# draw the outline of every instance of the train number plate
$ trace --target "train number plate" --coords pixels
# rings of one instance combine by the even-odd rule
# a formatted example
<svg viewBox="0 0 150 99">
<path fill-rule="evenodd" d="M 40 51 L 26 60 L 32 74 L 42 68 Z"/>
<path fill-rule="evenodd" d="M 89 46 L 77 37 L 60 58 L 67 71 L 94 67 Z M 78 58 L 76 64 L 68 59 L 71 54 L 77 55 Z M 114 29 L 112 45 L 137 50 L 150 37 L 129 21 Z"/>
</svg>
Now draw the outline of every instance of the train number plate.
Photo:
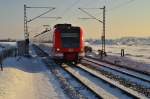
<svg viewBox="0 0 150 99">
<path fill-rule="evenodd" d="M 74 50 L 71 48 L 68 49 L 69 52 L 73 52 Z"/>
</svg>

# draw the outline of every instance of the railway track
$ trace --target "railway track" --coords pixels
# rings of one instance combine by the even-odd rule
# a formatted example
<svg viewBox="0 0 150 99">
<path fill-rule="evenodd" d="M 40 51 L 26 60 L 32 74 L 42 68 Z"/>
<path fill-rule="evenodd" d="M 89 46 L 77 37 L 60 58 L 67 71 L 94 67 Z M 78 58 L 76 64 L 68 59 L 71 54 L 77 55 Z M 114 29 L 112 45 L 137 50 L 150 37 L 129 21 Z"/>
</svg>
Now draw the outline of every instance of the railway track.
<svg viewBox="0 0 150 99">
<path fill-rule="evenodd" d="M 102 66 L 106 68 L 108 68 L 115 71 L 128 75 L 142 80 L 147 82 L 150 83 L 150 75 L 145 74 L 137 71 L 127 69 L 122 67 L 118 67 L 112 64 L 107 63 L 103 62 L 101 62 L 92 58 L 87 57 L 89 58 L 87 58 L 86 56 L 83 60 L 85 60 L 89 62 L 93 63 L 97 65 Z"/>
<path fill-rule="evenodd" d="M 80 64 L 81 65 L 73 66 L 69 66 L 65 64 L 61 65 L 61 67 L 69 73 L 85 86 L 100 98 L 108 99 L 113 98 L 111 99 L 124 98 L 124 99 L 131 98 L 131 99 L 140 98 L 144 99 L 148 98 L 143 95 L 138 93 L 138 92 L 126 87 L 122 85 L 117 82 L 116 82 L 111 79 L 110 79 L 103 75 L 98 73 L 91 69 L 87 68 L 87 67 Z M 45 54 L 44 57 L 48 53 L 46 53 L 41 50 L 40 49 L 40 53 L 39 56 L 42 52 Z"/>
<path fill-rule="evenodd" d="M 110 62 L 105 60 L 101 60 L 97 58 L 86 55 L 85 57 L 88 58 L 93 59 L 97 61 L 99 61 L 103 63 L 109 64 L 110 65 L 115 66 L 129 70 L 137 72 L 141 74 L 149 75 L 150 77 L 150 73 L 139 70 L 132 68 L 126 67 L 128 66 L 123 66 L 119 64 Z"/>
<path fill-rule="evenodd" d="M 44 57 L 48 57 L 49 57 L 47 53 L 46 53 L 37 46 L 35 45 L 33 45 L 34 48 L 36 53 L 37 53 L 38 56 L 43 57 L 45 58 L 43 58 L 43 62 L 46 63 L 52 73 L 58 80 L 61 86 L 61 87 L 64 91 L 64 93 L 68 95 L 70 99 L 100 99 L 102 98 L 95 93 L 90 90 L 80 82 L 67 72 L 62 68 L 58 64 L 54 63 L 54 61 L 49 58 L 48 59 L 48 60 Z"/>
<path fill-rule="evenodd" d="M 110 98 L 114 99 L 121 98 L 128 99 L 132 99 L 141 98 L 146 99 L 146 97 L 142 95 L 137 92 L 132 90 L 132 89 L 124 87 L 124 86 L 106 77 L 105 76 L 98 73 L 91 69 L 87 68 L 87 67 L 82 65 L 74 66 L 62 65 L 63 68 L 70 73 L 75 77 L 78 79 L 85 85 L 94 92 L 101 96 L 102 98 L 106 99 L 110 99 Z"/>
<path fill-rule="evenodd" d="M 102 62 L 96 61 L 92 59 L 93 60 L 89 59 L 83 59 L 85 62 L 82 63 L 88 67 L 93 69 L 101 74 L 102 74 L 109 78 L 118 82 L 126 87 L 127 87 L 144 95 L 145 95 L 145 96 L 150 98 L 150 84 L 149 79 L 150 77 L 144 74 L 139 73 L 134 71 L 129 70 L 129 71 L 125 69 L 124 71 L 124 69 L 115 67 L 110 65 L 110 67 L 108 64 L 104 63 L 102 65 Z"/>
</svg>

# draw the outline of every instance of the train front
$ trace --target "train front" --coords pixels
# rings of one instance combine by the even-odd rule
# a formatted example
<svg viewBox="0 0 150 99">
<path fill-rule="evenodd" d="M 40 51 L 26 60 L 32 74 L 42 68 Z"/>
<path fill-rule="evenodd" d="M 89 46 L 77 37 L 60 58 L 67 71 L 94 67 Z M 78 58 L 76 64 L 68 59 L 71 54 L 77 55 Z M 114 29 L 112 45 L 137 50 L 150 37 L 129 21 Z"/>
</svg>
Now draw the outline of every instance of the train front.
<svg viewBox="0 0 150 99">
<path fill-rule="evenodd" d="M 55 29 L 54 36 L 55 40 L 54 45 L 55 52 L 56 54 L 54 55 L 58 57 L 56 58 L 63 59 L 63 61 L 72 61 L 77 63 L 83 56 L 84 54 L 84 48 L 83 33 L 82 29 L 79 27 L 71 26 L 71 24 L 57 24 L 56 26 L 55 24 Z"/>
</svg>

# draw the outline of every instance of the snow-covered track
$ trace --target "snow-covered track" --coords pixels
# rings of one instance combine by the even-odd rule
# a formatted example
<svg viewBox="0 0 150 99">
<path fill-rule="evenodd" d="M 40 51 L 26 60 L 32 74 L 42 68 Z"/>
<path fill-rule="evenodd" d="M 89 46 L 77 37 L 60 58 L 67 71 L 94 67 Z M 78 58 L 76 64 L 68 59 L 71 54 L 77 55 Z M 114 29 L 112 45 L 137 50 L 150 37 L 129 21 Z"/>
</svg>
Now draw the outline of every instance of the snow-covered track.
<svg viewBox="0 0 150 99">
<path fill-rule="evenodd" d="M 36 53 L 37 53 L 38 56 L 43 57 L 44 57 L 43 60 L 44 64 L 45 62 L 54 76 L 55 74 L 55 76 L 58 80 L 58 81 L 60 84 L 61 88 L 63 88 L 64 92 L 68 95 L 70 99 L 101 99 L 101 97 L 100 97 L 96 94 L 90 90 L 80 82 L 67 72 L 59 66 L 61 65 L 56 63 L 48 56 L 49 55 L 40 48 L 36 45 L 33 45 L 34 48 Z"/>
<path fill-rule="evenodd" d="M 41 48 L 34 44 L 32 45 L 35 49 L 37 50 L 35 50 L 38 55 L 38 56 L 43 57 L 48 57 L 49 56 L 48 53 L 47 53 L 41 49 Z"/>
<path fill-rule="evenodd" d="M 90 58 L 85 57 L 83 60 L 87 61 L 94 64 L 107 68 L 108 68 L 115 71 L 119 72 L 123 74 L 128 75 L 133 77 L 144 81 L 150 83 L 150 76 L 136 71 L 125 69 L 127 68 L 118 67 L 114 65 L 107 63 L 103 62 Z"/>
<path fill-rule="evenodd" d="M 81 65 L 73 66 L 69 66 L 65 64 L 61 66 L 65 68 L 64 69 L 79 80 L 90 89 L 98 95 L 105 99 L 109 99 L 112 98 L 110 99 L 125 98 L 123 99 L 132 98 L 132 99 L 139 98 L 144 98 L 146 99 L 146 97 L 142 95 L 141 95 L 135 91 L 131 90 L 132 89 L 127 88 L 120 84 L 100 74 L 95 72 L 91 69 L 87 68 L 87 67 L 80 64 Z"/>
<path fill-rule="evenodd" d="M 119 69 L 119 71 L 114 69 L 109 68 L 109 65 L 105 66 L 104 64 L 102 65 L 99 64 L 92 61 L 92 62 L 84 60 L 82 60 L 82 64 L 89 68 L 94 70 L 94 71 L 99 73 L 105 76 L 110 79 L 115 81 L 126 87 L 131 89 L 149 98 L 150 98 L 150 82 L 148 81 L 146 81 L 138 77 L 136 77 L 132 75 L 130 76 L 130 74 L 127 74 L 123 72 L 123 73 L 121 72 L 125 70 L 121 70 L 123 69 L 121 68 L 120 67 L 121 71 Z M 113 68 L 113 66 L 111 67 Z M 130 73 L 132 74 L 132 72 Z"/>
<path fill-rule="evenodd" d="M 76 71 L 69 66 L 65 64 L 63 64 L 62 67 L 69 73 L 82 83 L 84 85 L 96 94 L 100 97 L 106 99 L 111 99 L 109 98 L 113 99 L 117 99 L 118 98 L 110 94 L 104 90 L 100 87 L 95 86 L 95 84 L 93 83 L 83 76 L 82 76 L 77 73 L 76 72 Z"/>
<path fill-rule="evenodd" d="M 82 76 L 81 79 L 80 78 L 79 82 L 83 83 L 86 87 L 92 91 L 92 93 L 95 93 L 97 97 L 98 96 L 102 98 L 109 99 L 111 98 L 109 97 L 114 98 L 121 98 L 123 97 L 124 99 L 131 98 L 143 98 L 141 99 L 146 98 L 148 97 L 143 96 L 143 94 L 138 93 L 138 92 L 126 87 L 122 85 L 117 82 L 113 81 L 113 80 L 106 77 L 107 76 L 102 75 L 102 77 L 104 77 L 103 79 L 98 77 L 99 74 L 95 74 L 91 73 L 94 71 L 90 72 L 88 72 L 86 71 L 88 70 L 83 70 L 81 71 L 85 71 L 87 72 L 87 75 L 89 74 L 93 76 L 89 77 L 89 75 L 88 78 L 85 74 L 84 79 Z M 68 72 L 70 72 L 65 69 L 68 68 L 66 69 L 70 68 L 72 69 L 72 73 L 69 73 L 73 76 L 77 79 L 78 79 L 77 76 L 78 78 L 80 73 L 77 73 L 80 71 L 76 71 L 73 67 L 65 65 L 62 65 L 63 68 Z M 45 55 L 49 55 L 48 54 L 44 52 L 42 55 L 43 50 L 41 48 L 40 52 L 41 50 L 40 54 L 42 54 L 41 57 L 45 57 Z M 113 90 L 112 93 L 108 91 L 110 90 L 109 89 Z M 100 80 L 96 80 L 96 83 L 95 85 L 95 81 L 94 79 L 98 79 Z M 101 86 L 100 82 L 101 84 L 103 81 L 104 85 L 102 84 Z M 85 84 L 81 81 L 83 81 L 87 84 Z M 99 83 L 99 85 L 96 85 L 97 83 Z M 106 85 L 108 87 L 103 87 Z M 112 82 L 113 83 L 108 83 L 110 82 L 109 81 Z M 74 75 L 75 73 L 76 75 L 76 76 Z M 87 80 L 87 81 L 85 80 L 86 78 Z M 93 69 L 88 69 L 91 70 Z M 89 85 L 91 86 L 86 86 Z M 106 80 L 110 80 L 108 81 Z M 91 80 L 92 79 L 94 80 Z M 98 90 L 95 90 L 96 89 Z M 96 91 L 93 91 L 94 90 Z"/>
</svg>

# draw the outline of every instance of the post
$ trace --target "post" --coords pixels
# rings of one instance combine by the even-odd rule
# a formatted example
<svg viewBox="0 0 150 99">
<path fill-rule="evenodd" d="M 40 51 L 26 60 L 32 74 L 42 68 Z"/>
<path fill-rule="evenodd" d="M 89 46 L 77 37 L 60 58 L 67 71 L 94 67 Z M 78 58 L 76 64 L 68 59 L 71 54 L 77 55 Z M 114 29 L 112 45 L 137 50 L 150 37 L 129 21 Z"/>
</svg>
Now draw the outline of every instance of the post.
<svg viewBox="0 0 150 99">
<path fill-rule="evenodd" d="M 28 27 L 28 23 L 35 20 L 35 19 L 39 18 L 44 15 L 55 9 L 54 7 L 29 7 L 25 5 L 24 6 L 24 33 L 26 44 L 26 50 L 25 48 L 26 52 L 26 55 L 29 55 L 29 36 Z M 45 9 L 45 8 L 50 10 L 46 11 L 39 15 L 35 17 L 33 17 L 33 18 L 28 20 L 27 15 L 27 9 L 31 9 L 29 8 L 33 8 L 36 9 L 34 8 L 41 9 Z"/>
<path fill-rule="evenodd" d="M 82 9 L 90 9 L 90 8 L 80 8 L 78 9 L 85 13 L 93 19 L 97 20 L 98 21 L 103 24 L 103 31 L 101 36 L 102 46 L 102 53 L 103 55 L 101 56 L 105 55 L 103 56 L 107 56 L 105 48 L 105 25 L 106 21 L 105 23 L 106 18 L 105 20 L 106 14 L 105 16 L 106 11 L 106 7 L 105 6 L 102 8 L 97 8 L 103 10 L 103 21 L 97 18 L 91 14 L 84 10 Z M 90 19 L 88 18 L 81 18 L 84 19 Z M 91 10 L 92 9 L 94 8 L 91 8 Z M 95 9 L 97 9 L 96 7 Z"/>
<path fill-rule="evenodd" d="M 2 72 L 3 70 L 2 62 L 3 60 L 3 52 L 0 56 L 0 66 Z"/>
<path fill-rule="evenodd" d="M 104 5 L 103 16 L 103 30 L 104 42 L 104 54 L 105 52 L 105 7 Z"/>
<path fill-rule="evenodd" d="M 121 49 L 121 55 L 123 58 L 124 54 L 124 49 Z"/>
<path fill-rule="evenodd" d="M 1 67 L 1 71 L 3 71 L 3 69 L 2 62 L 0 62 Z"/>
<path fill-rule="evenodd" d="M 29 53 L 29 38 L 28 27 L 28 23 L 27 25 L 28 22 L 26 10 L 27 6 L 25 4 L 24 6 L 24 33 L 26 45 L 25 54 L 28 55 Z"/>
<path fill-rule="evenodd" d="M 101 38 L 102 40 L 102 50 L 105 55 L 105 6 L 101 9 L 103 9 L 103 33 Z"/>
<path fill-rule="evenodd" d="M 1 71 L 3 71 L 3 69 L 2 62 L 0 63 L 1 67 Z"/>
</svg>

